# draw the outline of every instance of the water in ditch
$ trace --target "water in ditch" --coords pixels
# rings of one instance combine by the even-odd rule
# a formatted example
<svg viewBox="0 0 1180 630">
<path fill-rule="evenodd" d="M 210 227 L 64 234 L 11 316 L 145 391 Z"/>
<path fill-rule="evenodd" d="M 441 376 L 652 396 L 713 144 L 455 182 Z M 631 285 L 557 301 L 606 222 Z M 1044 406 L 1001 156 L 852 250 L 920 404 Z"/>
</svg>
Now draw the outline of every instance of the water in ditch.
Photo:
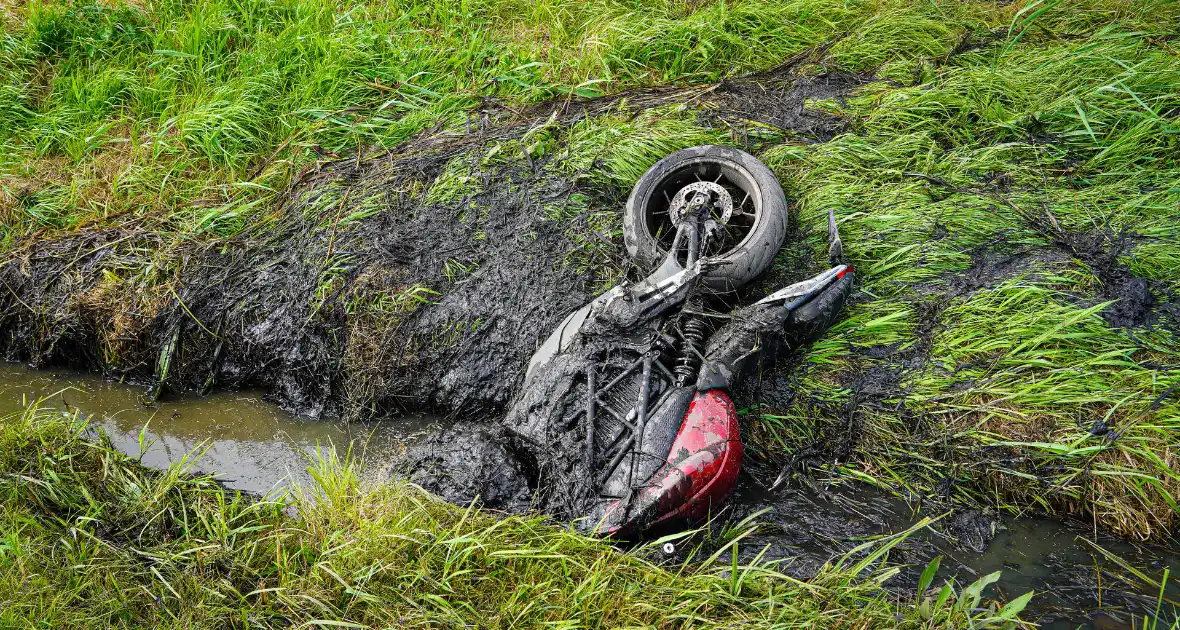
<svg viewBox="0 0 1180 630">
<path fill-rule="evenodd" d="M 172 396 L 154 405 L 144 405 L 144 388 L 103 379 L 98 376 L 58 370 L 28 370 L 24 366 L 0 363 L 0 414 L 18 411 L 34 400 L 43 399 L 42 405 L 68 413 L 77 411 L 88 417 L 92 426 L 102 429 L 122 452 L 140 456 L 146 466 L 165 467 L 195 453 L 202 453 L 192 466 L 196 473 L 214 473 L 228 487 L 262 495 L 298 483 L 310 483 L 306 470 L 311 455 L 321 448 L 335 448 L 339 454 L 350 448 L 368 475 L 391 474 L 385 469 L 415 438 L 436 425 L 437 419 L 427 416 L 415 416 L 371 424 L 353 423 L 349 425 L 293 416 L 262 400 L 261 391 L 221 391 L 203 397 L 194 395 Z"/>
</svg>

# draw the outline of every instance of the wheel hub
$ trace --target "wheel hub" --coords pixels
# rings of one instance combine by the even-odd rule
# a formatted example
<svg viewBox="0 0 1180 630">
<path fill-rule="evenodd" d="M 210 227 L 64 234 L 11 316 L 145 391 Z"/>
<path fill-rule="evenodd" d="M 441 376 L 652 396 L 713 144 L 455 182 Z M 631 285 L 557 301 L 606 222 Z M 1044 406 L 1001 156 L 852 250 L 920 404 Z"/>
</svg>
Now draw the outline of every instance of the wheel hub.
<svg viewBox="0 0 1180 630">
<path fill-rule="evenodd" d="M 724 225 L 728 222 L 733 212 L 733 201 L 728 191 L 718 183 L 707 181 L 700 181 L 688 185 L 682 188 L 672 197 L 669 209 L 669 215 L 674 226 L 678 226 L 692 206 L 692 202 L 697 195 L 702 195 L 708 199 L 706 203 L 710 209 L 710 213 L 719 224 Z"/>
</svg>

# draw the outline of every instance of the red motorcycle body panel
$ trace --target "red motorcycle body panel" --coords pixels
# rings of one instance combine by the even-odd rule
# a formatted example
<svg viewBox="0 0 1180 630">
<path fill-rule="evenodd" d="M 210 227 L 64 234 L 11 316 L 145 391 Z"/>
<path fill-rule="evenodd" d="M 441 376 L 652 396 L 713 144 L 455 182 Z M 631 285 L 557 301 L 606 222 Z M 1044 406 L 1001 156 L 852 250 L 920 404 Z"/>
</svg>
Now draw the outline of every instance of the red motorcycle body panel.
<svg viewBox="0 0 1180 630">
<path fill-rule="evenodd" d="M 736 486 L 741 465 L 742 445 L 736 409 L 727 394 L 718 389 L 696 394 L 692 401 L 670 453 L 670 462 L 655 474 L 647 492 L 658 494 L 659 513 L 664 514 L 656 522 L 679 517 L 695 520 L 706 518 L 713 503 L 721 504 L 732 493 Z"/>
<path fill-rule="evenodd" d="M 624 535 L 637 533 L 657 523 L 674 519 L 698 520 L 706 518 L 712 506 L 725 500 L 735 490 L 741 465 L 742 445 L 736 410 L 728 395 L 719 389 L 696 393 L 690 404 L 665 464 L 647 481 L 629 505 L 615 504 L 612 509 L 626 509 L 630 518 L 607 533 Z"/>
</svg>

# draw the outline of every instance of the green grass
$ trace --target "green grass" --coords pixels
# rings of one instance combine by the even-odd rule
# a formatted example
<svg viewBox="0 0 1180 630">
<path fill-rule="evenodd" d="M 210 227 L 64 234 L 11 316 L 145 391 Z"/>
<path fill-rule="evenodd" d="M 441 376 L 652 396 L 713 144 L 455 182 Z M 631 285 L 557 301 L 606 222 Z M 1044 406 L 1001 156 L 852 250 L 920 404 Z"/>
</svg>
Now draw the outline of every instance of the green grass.
<svg viewBox="0 0 1180 630">
<path fill-rule="evenodd" d="M 1113 329 L 1098 313 L 1118 296 L 1102 297 L 1100 273 L 1080 259 L 1052 252 L 1053 241 L 1076 235 L 1099 236 L 1099 251 L 1112 252 L 1123 234 L 1134 236 L 1122 259 L 1137 276 L 1156 281 L 1161 297 L 1178 290 L 1175 227 L 1180 214 L 1180 91 L 1180 54 L 1161 39 L 1179 23 L 1176 4 L 1031 4 L 1018 11 L 995 43 L 945 59 L 924 59 L 908 85 L 872 85 L 845 106 L 827 104 L 854 122 L 854 131 L 821 146 L 771 148 L 765 155 L 799 199 L 803 222 L 818 225 L 831 207 L 839 217 L 846 252 L 858 268 L 865 297 L 813 351 L 804 389 L 833 408 L 851 402 L 862 432 L 856 459 L 834 470 L 904 492 L 945 493 L 958 503 L 993 503 L 1013 510 L 1079 514 L 1138 538 L 1167 535 L 1177 518 L 1180 405 L 1170 389 L 1179 383 L 1177 322 L 1164 314 L 1151 329 Z M 798 448 L 822 433 L 815 425 L 843 426 L 843 418 L 814 418 L 805 404 L 774 414 L 774 427 L 813 426 L 807 431 L 774 431 L 787 449 Z M 1025 255 L 1026 264 L 974 287 L 956 288 L 979 256 Z M 875 369 L 895 372 L 900 388 L 882 400 L 856 399 L 849 373 L 862 374 Z M 1100 420 L 1118 433 L 1091 436 L 1090 428 Z M 889 347 L 889 357 L 873 359 L 864 352 Z"/>
<path fill-rule="evenodd" d="M 328 454 L 309 465 L 314 484 L 296 491 L 288 505 L 276 500 L 253 500 L 223 489 L 209 477 L 190 475 L 183 463 L 164 471 L 147 470 L 100 439 L 86 438 L 86 425 L 77 418 L 35 408 L 0 419 L 0 627 L 89 627 L 264 628 L 277 627 L 616 627 L 620 626 L 894 628 L 1025 628 L 1017 617 L 1028 598 L 1003 606 L 981 600 L 981 590 L 996 574 L 964 586 L 923 576 L 918 602 L 880 588 L 898 570 L 886 562 L 888 551 L 912 531 L 861 546 L 854 555 L 833 561 L 808 582 L 791 579 L 767 564 L 736 565 L 734 552 L 749 526 L 728 532 L 729 541 L 709 556 L 700 554 L 684 565 L 660 568 L 641 556 L 530 517 L 505 517 L 448 504 L 402 482 L 363 484 L 350 460 Z"/>
<path fill-rule="evenodd" d="M 433 125 L 463 127 L 468 111 L 488 96 L 522 104 L 559 96 L 591 96 L 624 87 L 713 78 L 766 66 L 819 42 L 855 22 L 857 15 L 835 2 L 709 4 L 689 9 L 675 2 L 649 4 L 511 1 L 353 4 L 323 0 L 266 0 L 239 2 L 212 0 L 193 3 L 161 2 L 141 6 L 34 2 L 15 10 L 16 24 L 0 38 L 0 138 L 6 242 L 42 227 L 66 228 L 97 220 L 147 215 L 162 229 L 226 235 L 239 231 L 258 206 L 251 202 L 272 197 L 298 169 L 320 157 L 367 147 L 388 148 Z"/>
<path fill-rule="evenodd" d="M 146 327 L 170 294 L 186 244 L 266 231 L 285 216 L 276 203 L 299 172 L 339 156 L 362 160 L 429 130 L 457 134 L 481 129 L 481 109 L 494 97 L 493 122 L 519 121 L 513 112 L 549 98 L 560 102 L 662 83 L 709 85 L 721 77 L 768 69 L 813 46 L 832 44 L 804 73 L 851 70 L 879 78 L 849 97 L 810 104 L 845 119 L 849 129 L 830 141 L 811 145 L 759 127 L 753 150 L 778 173 L 803 225 L 817 229 L 833 208 L 861 289 L 842 322 L 806 354 L 795 405 L 780 409 L 757 408 L 746 420 L 752 455 L 777 463 L 797 449 L 818 445 L 826 454 L 855 427 L 850 457 L 828 456 L 826 473 L 967 505 L 1076 515 L 1137 538 L 1161 537 L 1175 528 L 1180 493 L 1177 323 L 1162 312 L 1150 327 L 1114 329 L 1100 315 L 1108 301 L 1103 272 L 1058 245 L 1089 237 L 1167 300 L 1180 291 L 1180 113 L 1179 3 L 1150 0 L 967 1 L 585 2 L 346 3 L 321 0 L 200 1 L 138 4 L 30 3 L 10 11 L 0 40 L 0 249 L 6 253 L 92 225 L 150 232 L 133 266 L 105 270 L 95 301 L 127 300 L 141 320 L 115 319 L 97 335 L 109 363 L 117 367 L 126 330 Z M 619 107 L 571 124 L 540 120 L 522 137 L 463 152 L 436 181 L 409 185 L 405 194 L 453 204 L 471 198 L 483 170 L 550 159 L 558 173 L 624 192 L 652 162 L 673 149 L 704 142 L 740 143 L 751 129 L 718 125 L 696 98 L 642 112 Z M 571 224 L 569 237 L 583 248 L 566 262 L 605 281 L 618 277 L 619 215 L 579 197 L 546 212 Z M 332 230 L 359 225 L 379 204 L 336 182 L 305 207 Z M 334 298 L 351 263 L 341 254 L 325 262 L 315 306 Z M 1020 263 L 976 284 L 963 283 L 975 263 L 1010 256 Z M 864 395 L 863 375 L 889 376 L 897 385 L 886 395 Z M 447 277 L 472 273 L 458 260 Z M 395 296 L 393 285 L 374 288 L 373 295 Z M 1090 435 L 1099 420 L 1115 432 Z M 368 316 L 402 308 L 355 310 Z"/>
</svg>

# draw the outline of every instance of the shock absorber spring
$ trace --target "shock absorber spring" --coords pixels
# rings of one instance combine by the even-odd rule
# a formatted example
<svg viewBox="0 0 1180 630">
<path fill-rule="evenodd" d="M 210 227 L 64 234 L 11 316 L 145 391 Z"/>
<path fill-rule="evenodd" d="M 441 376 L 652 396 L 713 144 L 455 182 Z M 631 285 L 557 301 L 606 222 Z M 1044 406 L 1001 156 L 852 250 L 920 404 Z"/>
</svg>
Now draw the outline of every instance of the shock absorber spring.
<svg viewBox="0 0 1180 630">
<path fill-rule="evenodd" d="M 675 373 L 678 386 L 686 386 L 696 379 L 707 331 L 707 326 L 700 315 L 685 312 L 686 317 L 681 323 L 681 332 L 682 340 L 675 368 Z"/>
</svg>

